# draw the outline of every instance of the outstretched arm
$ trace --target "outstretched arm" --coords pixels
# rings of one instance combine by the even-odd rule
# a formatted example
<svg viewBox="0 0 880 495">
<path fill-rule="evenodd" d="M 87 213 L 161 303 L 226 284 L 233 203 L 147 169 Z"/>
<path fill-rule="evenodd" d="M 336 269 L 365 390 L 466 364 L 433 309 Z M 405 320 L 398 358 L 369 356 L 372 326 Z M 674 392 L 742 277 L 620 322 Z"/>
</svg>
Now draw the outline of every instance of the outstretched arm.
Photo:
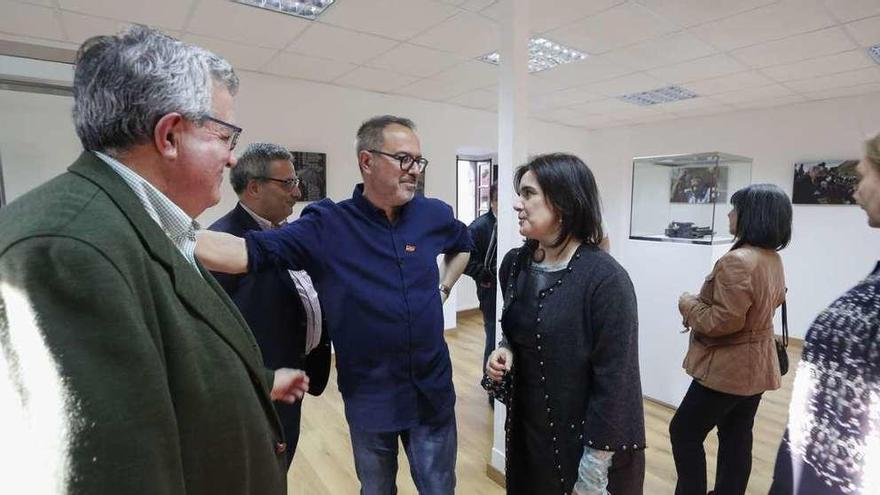
<svg viewBox="0 0 880 495">
<path fill-rule="evenodd" d="M 235 274 L 247 272 L 248 264 L 248 255 L 244 239 L 227 233 L 202 230 L 197 233 L 197 241 L 195 251 L 196 256 L 203 265 L 209 270 L 218 272 Z"/>
</svg>

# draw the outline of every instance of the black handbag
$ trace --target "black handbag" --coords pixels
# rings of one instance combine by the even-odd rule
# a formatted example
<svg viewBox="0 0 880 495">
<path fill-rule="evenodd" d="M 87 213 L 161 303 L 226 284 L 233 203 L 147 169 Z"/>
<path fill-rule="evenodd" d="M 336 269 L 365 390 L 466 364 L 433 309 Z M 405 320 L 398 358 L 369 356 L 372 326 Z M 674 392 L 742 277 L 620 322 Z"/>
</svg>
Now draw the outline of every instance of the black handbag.
<svg viewBox="0 0 880 495">
<path fill-rule="evenodd" d="M 787 307 L 785 300 L 782 305 L 782 340 L 775 339 L 776 348 L 780 370 L 781 375 L 786 375 L 789 370 L 789 359 L 787 354 L 788 338 Z"/>
<path fill-rule="evenodd" d="M 513 388 L 513 375 L 509 372 L 504 372 L 501 382 L 496 382 L 487 375 L 485 373 L 481 381 L 481 385 L 486 391 L 490 399 L 497 400 L 507 406 L 510 404 L 512 398 Z"/>
</svg>

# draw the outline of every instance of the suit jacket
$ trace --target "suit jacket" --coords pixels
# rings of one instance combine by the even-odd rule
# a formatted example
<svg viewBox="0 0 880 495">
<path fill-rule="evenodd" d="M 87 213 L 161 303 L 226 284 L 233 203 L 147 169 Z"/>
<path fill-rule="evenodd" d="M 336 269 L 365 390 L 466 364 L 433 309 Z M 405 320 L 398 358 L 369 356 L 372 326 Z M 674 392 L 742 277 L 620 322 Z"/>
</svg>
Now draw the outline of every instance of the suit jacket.
<svg viewBox="0 0 880 495">
<path fill-rule="evenodd" d="M 52 397 L 51 373 L 17 383 L 27 404 L 56 403 L 67 427 L 60 450 L 49 455 L 68 456 L 65 494 L 191 494 L 284 494 L 286 485 L 281 427 L 269 396 L 272 375 L 265 370 L 257 345 L 239 312 L 209 273 L 200 266 L 201 275 L 186 261 L 122 179 L 91 152 L 84 152 L 67 172 L 32 191 L 0 210 L 0 284 L 15 288 L 29 300 L 37 325 L 9 327 L 8 332 L 0 331 L 0 349 L 8 357 L 25 350 L 7 335 L 21 333 L 43 344 L 51 361 L 49 368 L 61 378 L 62 397 Z M 25 307 L 6 305 L 5 315 L 10 322 L 20 321 Z M 14 358 L 2 361 L 12 377 L 21 376 Z"/>
<path fill-rule="evenodd" d="M 258 272 L 236 275 L 211 272 L 237 306 L 254 333 L 261 350 L 266 366 L 271 369 L 286 367 L 306 370 L 310 378 L 309 393 L 316 396 L 322 393 L 328 381 L 330 365 L 330 348 L 328 332 L 324 328 L 320 345 L 306 356 L 305 349 L 307 322 L 304 308 L 296 287 L 287 270 L 275 266 Z M 210 230 L 230 233 L 242 238 L 246 232 L 262 230 L 253 218 L 240 204 L 210 226 Z"/>
<path fill-rule="evenodd" d="M 305 349 L 307 326 L 306 313 L 294 283 L 286 269 L 273 266 L 257 272 L 238 275 L 233 275 L 211 272 L 239 309 L 253 331 L 262 353 L 266 366 L 271 369 L 285 367 L 305 370 L 310 378 L 309 394 L 320 395 L 328 382 L 330 365 L 330 346 L 328 334 L 325 327 L 319 346 L 306 356 Z M 225 232 L 241 237 L 248 231 L 261 230 L 259 225 L 239 203 L 234 209 L 210 226 L 210 230 Z M 291 405 L 275 403 L 284 426 L 286 438 L 293 451 L 298 440 L 301 402 Z"/>
<path fill-rule="evenodd" d="M 773 317 L 776 308 L 784 302 L 785 296 L 784 272 L 780 256 L 776 251 L 746 245 L 727 253 L 717 261 L 712 272 L 706 278 L 699 295 L 681 298 L 678 308 L 691 331 L 689 348 L 683 364 L 688 374 L 710 389 L 735 395 L 748 396 L 780 388 L 781 378 L 774 338 Z"/>
</svg>

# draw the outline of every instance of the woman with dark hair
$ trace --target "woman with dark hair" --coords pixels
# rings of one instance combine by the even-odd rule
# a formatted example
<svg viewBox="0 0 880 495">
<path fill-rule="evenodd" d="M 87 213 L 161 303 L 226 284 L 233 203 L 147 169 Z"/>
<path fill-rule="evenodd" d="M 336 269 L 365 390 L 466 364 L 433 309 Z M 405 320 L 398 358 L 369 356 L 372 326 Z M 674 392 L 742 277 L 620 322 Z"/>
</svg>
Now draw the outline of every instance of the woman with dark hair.
<svg viewBox="0 0 880 495">
<path fill-rule="evenodd" d="M 801 359 L 797 366 L 786 432 L 778 451 L 770 495 L 863 495 L 880 493 L 880 367 L 880 264 L 876 264 L 871 273 L 820 313 L 807 331 Z M 880 228 L 880 134 L 866 143 L 865 157 L 855 166 L 858 178 L 854 198 L 866 213 L 869 227 Z"/>
<path fill-rule="evenodd" d="M 683 366 L 693 380 L 670 424 L 670 436 L 677 475 L 676 495 L 705 495 L 707 488 L 706 464 L 703 443 L 710 430 L 717 426 L 719 441 L 715 490 L 716 495 L 745 493 L 751 469 L 752 429 L 755 416 L 763 391 L 779 389 L 781 378 L 772 320 L 776 308 L 783 304 L 786 290 L 782 263 L 778 252 L 788 244 L 791 236 L 792 207 L 788 197 L 777 185 L 755 184 L 737 191 L 731 198 L 732 208 L 729 214 L 729 229 L 735 240 L 731 249 L 717 261 L 698 295 L 683 293 L 678 302 L 685 328 L 691 331 L 689 347 Z"/>
<path fill-rule="evenodd" d="M 515 187 L 519 195 L 514 207 L 518 215 L 520 233 L 528 239 L 523 246 L 507 253 L 499 269 L 500 285 L 505 300 L 501 323 L 504 338 L 500 347 L 491 354 L 485 371 L 490 378 L 500 382 L 508 372 L 513 376 L 512 397 L 508 400 L 506 461 L 507 491 L 512 494 L 583 493 L 641 494 L 644 477 L 644 420 L 638 361 L 638 330 L 635 294 L 628 274 L 611 256 L 599 248 L 603 236 L 600 202 L 595 180 L 589 168 L 575 156 L 563 154 L 539 155 L 515 172 Z"/>
</svg>

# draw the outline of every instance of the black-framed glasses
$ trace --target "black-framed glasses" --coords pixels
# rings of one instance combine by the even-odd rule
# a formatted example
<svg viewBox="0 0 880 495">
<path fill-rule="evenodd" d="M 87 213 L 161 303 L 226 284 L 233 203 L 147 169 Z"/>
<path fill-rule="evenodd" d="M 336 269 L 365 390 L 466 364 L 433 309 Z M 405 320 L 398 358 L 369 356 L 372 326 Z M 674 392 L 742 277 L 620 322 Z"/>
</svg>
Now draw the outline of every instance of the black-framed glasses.
<svg viewBox="0 0 880 495">
<path fill-rule="evenodd" d="M 216 118 L 209 115 L 205 115 L 202 119 L 210 121 L 225 127 L 232 131 L 230 135 L 225 138 L 229 149 L 231 152 L 235 147 L 239 137 L 243 129 L 239 127 L 224 121 Z"/>
<path fill-rule="evenodd" d="M 285 190 L 292 190 L 297 187 L 301 184 L 301 178 L 297 177 L 289 179 L 278 179 L 270 177 L 257 176 L 253 178 L 262 180 L 273 181 L 281 184 Z"/>
<path fill-rule="evenodd" d="M 412 168 L 414 164 L 418 164 L 417 171 L 422 172 L 427 166 L 429 162 L 426 158 L 419 156 L 418 158 L 407 153 L 401 153 L 393 154 L 373 149 L 369 149 L 368 152 L 380 154 L 396 160 L 399 162 L 401 170 L 407 172 Z"/>
</svg>

